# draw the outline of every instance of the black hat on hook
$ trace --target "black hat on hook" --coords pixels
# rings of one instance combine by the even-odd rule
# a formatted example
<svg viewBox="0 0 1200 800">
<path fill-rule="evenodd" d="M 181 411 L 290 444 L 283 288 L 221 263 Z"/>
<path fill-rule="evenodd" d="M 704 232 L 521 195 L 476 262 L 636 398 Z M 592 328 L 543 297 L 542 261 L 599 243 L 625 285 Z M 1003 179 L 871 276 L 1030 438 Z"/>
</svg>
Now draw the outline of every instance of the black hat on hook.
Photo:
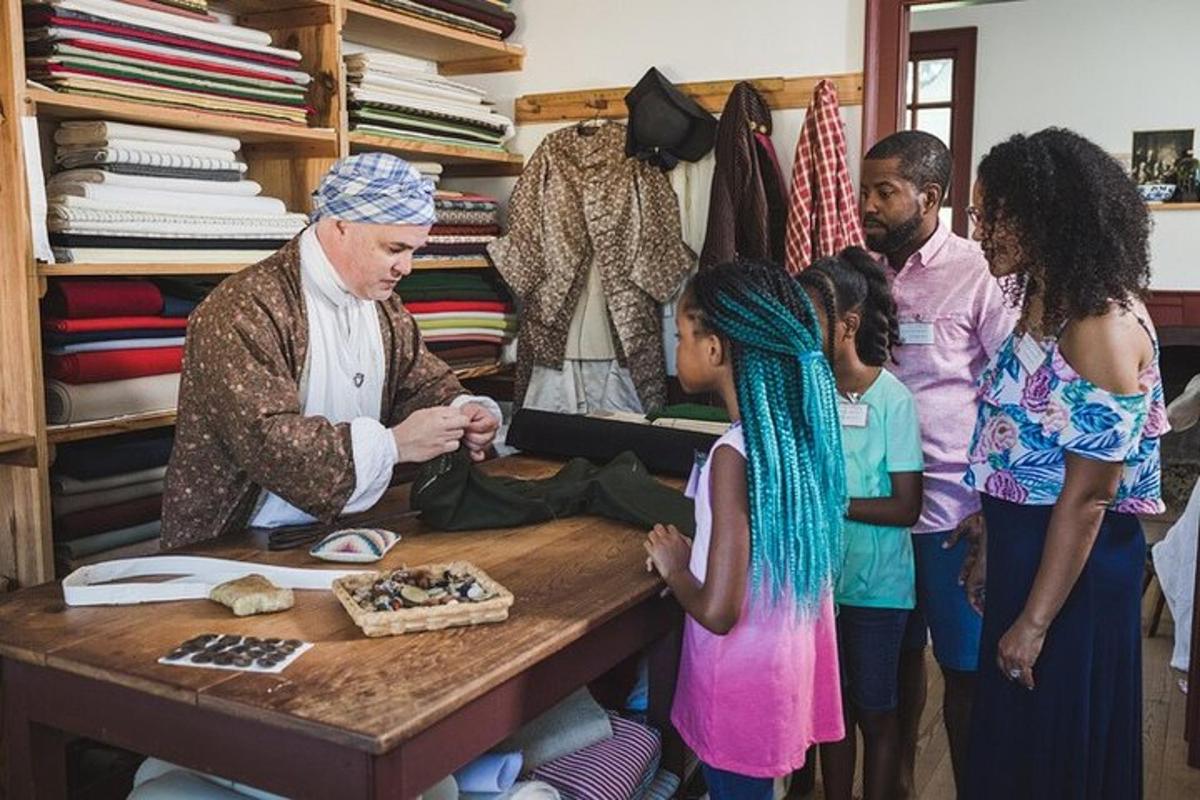
<svg viewBox="0 0 1200 800">
<path fill-rule="evenodd" d="M 625 101 L 629 114 L 627 133 L 626 154 L 654 164 L 665 170 L 672 169 L 679 160 L 698 161 L 714 146 L 717 121 L 715 117 L 664 77 L 657 69 L 652 67 L 626 96 Z"/>
</svg>

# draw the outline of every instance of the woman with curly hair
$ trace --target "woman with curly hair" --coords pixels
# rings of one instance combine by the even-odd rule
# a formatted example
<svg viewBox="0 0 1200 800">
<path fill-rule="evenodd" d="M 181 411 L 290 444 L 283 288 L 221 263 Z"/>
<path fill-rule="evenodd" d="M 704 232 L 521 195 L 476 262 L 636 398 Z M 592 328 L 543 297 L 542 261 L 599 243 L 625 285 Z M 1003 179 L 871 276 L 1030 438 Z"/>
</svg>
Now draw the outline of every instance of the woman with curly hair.
<svg viewBox="0 0 1200 800">
<path fill-rule="evenodd" d="M 1161 512 L 1159 437 L 1168 429 L 1158 364 L 1158 343 L 1142 299 L 1149 279 L 1147 209 L 1118 163 L 1094 144 L 1069 130 L 1047 129 L 1029 136 L 1017 135 L 992 149 L 979 166 L 971 217 L 991 271 L 1021 310 L 1019 325 L 979 379 L 979 417 L 969 455 L 966 482 L 982 494 L 987 540 L 966 587 L 983 618 L 979 681 L 973 714 L 966 797 L 1126 800 L 1142 797 L 1140 591 L 1146 542 L 1136 514 Z"/>
</svg>

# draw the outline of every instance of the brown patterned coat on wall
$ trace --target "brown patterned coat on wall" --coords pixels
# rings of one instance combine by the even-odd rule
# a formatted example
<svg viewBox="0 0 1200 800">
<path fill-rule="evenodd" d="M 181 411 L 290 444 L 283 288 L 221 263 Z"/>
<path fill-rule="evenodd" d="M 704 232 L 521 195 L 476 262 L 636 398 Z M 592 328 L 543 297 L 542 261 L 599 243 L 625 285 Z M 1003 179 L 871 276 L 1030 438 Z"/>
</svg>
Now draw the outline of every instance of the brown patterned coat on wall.
<svg viewBox="0 0 1200 800">
<path fill-rule="evenodd" d="M 584 289 L 593 260 L 598 268 L 611 320 L 619 363 L 629 368 L 643 405 L 648 409 L 663 405 L 667 396 L 659 305 L 667 301 L 690 272 L 696 257 L 681 240 L 678 202 L 667 179 L 659 169 L 625 155 L 625 125 L 610 122 L 593 131 L 568 127 L 549 134 L 530 159 L 511 196 L 509 233 L 488 247 L 496 266 L 522 303 L 519 334 L 516 400 L 521 403 L 534 365 L 562 370 L 571 318 Z"/>
</svg>

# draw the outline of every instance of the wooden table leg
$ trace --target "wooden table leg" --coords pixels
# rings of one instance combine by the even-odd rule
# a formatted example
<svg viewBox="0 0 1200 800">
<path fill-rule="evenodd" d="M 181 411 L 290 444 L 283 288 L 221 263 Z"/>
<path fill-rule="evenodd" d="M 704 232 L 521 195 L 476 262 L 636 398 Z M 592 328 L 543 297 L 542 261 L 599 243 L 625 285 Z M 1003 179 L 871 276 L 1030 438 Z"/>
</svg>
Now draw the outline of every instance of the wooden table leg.
<svg viewBox="0 0 1200 800">
<path fill-rule="evenodd" d="M 66 734 L 32 721 L 29 716 L 27 703 L 32 689 L 23 685 L 15 670 L 7 670 L 5 674 L 5 701 L 3 707 L 3 741 L 5 752 L 7 796 L 11 798 L 31 798 L 56 800 L 67 797 Z"/>
</svg>

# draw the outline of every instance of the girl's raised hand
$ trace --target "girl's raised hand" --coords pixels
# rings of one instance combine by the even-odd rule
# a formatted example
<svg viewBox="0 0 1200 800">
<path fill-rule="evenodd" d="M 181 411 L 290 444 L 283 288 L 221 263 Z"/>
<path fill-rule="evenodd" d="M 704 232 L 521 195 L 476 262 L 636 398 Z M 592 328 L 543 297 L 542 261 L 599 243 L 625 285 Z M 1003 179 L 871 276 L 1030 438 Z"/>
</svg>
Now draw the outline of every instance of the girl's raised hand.
<svg viewBox="0 0 1200 800">
<path fill-rule="evenodd" d="M 663 578 L 668 581 L 674 576 L 688 570 L 691 556 L 691 541 L 682 535 L 675 526 L 658 524 L 650 531 L 644 545 L 648 555 L 647 569 L 653 566 Z"/>
</svg>

